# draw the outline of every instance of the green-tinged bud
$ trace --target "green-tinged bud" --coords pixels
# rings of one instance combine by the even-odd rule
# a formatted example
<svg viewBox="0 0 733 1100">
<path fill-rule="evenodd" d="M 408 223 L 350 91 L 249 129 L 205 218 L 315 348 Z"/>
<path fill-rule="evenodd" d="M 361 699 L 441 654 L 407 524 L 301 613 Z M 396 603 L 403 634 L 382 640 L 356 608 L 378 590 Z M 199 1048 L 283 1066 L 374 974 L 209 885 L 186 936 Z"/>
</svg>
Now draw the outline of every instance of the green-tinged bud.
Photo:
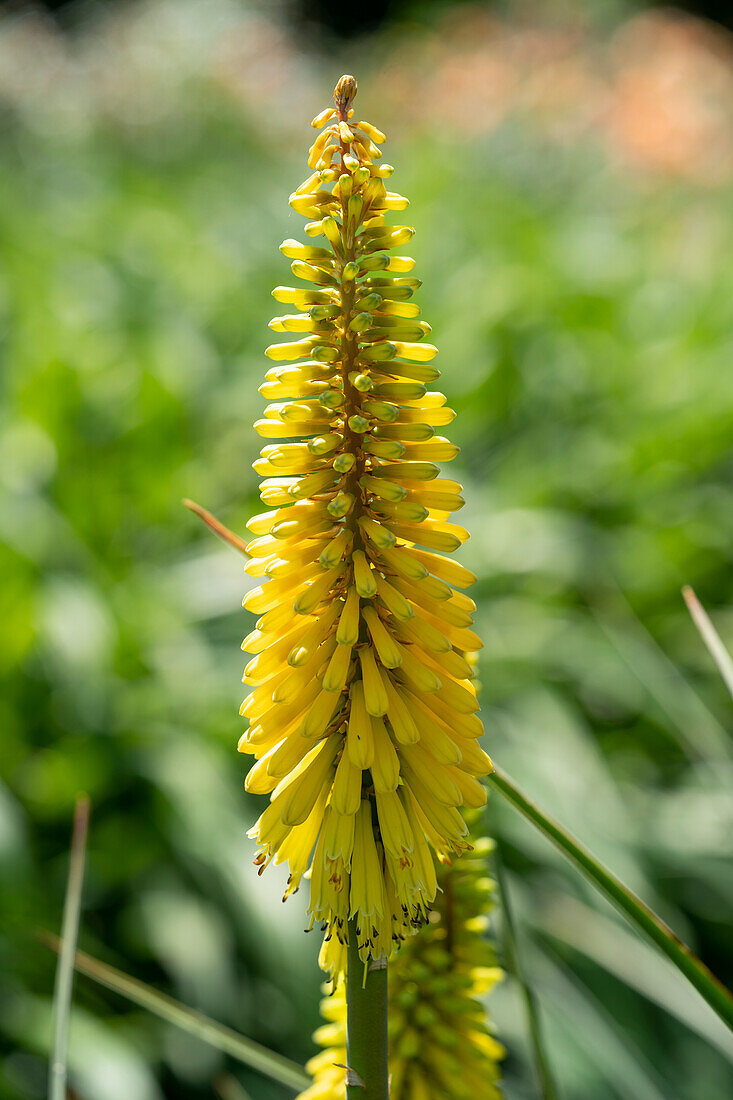
<svg viewBox="0 0 733 1100">
<path fill-rule="evenodd" d="M 332 216 L 328 216 L 321 221 L 322 232 L 334 248 L 340 253 L 343 245 L 340 226 Z"/>
<path fill-rule="evenodd" d="M 383 252 L 364 256 L 358 261 L 358 267 L 360 272 L 382 270 L 386 270 L 390 269 L 390 257 Z"/>
<path fill-rule="evenodd" d="M 333 463 L 333 469 L 338 473 L 345 473 L 351 470 L 355 463 L 355 456 L 350 453 L 345 453 L 343 452 L 337 456 Z"/>
<path fill-rule="evenodd" d="M 319 345 L 311 349 L 311 355 L 314 360 L 324 363 L 332 363 L 339 359 L 339 349 L 326 345 Z"/>
<path fill-rule="evenodd" d="M 381 317 L 385 316 L 410 319 L 417 318 L 422 310 L 414 303 L 407 302 L 385 301 L 380 307 L 377 316 L 375 316 L 375 323 L 382 323 Z"/>
<path fill-rule="evenodd" d="M 318 259 L 333 260 L 332 253 L 326 249 L 315 246 L 304 245 L 297 241 L 292 239 L 287 239 L 279 247 L 281 252 L 287 257 L 291 259 L 301 259 L 305 260 L 314 259 Z"/>
<path fill-rule="evenodd" d="M 344 403 L 345 397 L 342 391 L 337 389 L 330 389 L 319 395 L 318 399 L 321 405 L 328 409 L 333 410 L 341 407 Z"/>
<path fill-rule="evenodd" d="M 426 392 L 425 386 L 419 383 L 407 382 L 393 382 L 388 383 L 382 383 L 375 385 L 372 392 L 376 396 L 385 398 L 389 400 L 398 402 L 418 400 L 424 396 Z"/>
<path fill-rule="evenodd" d="M 367 338 L 378 340 L 382 339 L 416 341 L 421 340 L 425 334 L 421 328 L 415 325 L 411 325 L 403 319 L 393 318 L 384 318 L 383 323 L 370 328 L 367 333 Z"/>
<path fill-rule="evenodd" d="M 345 555 L 349 553 L 353 544 L 353 535 L 348 529 L 342 529 L 337 537 L 329 541 L 319 556 L 319 563 L 325 569 L 330 569 L 340 562 Z"/>
<path fill-rule="evenodd" d="M 383 341 L 367 347 L 360 348 L 359 357 L 363 362 L 385 362 L 394 359 L 397 354 L 397 350 L 394 344 L 387 341 Z"/>
<path fill-rule="evenodd" d="M 406 209 L 409 205 L 409 200 L 404 196 L 397 194 L 398 193 L 387 192 L 385 196 L 384 205 L 387 210 L 394 211 L 400 211 Z"/>
<path fill-rule="evenodd" d="M 370 391 L 373 385 L 372 377 L 369 374 L 352 372 L 349 376 L 349 378 L 355 388 L 362 393 L 366 393 Z"/>
<path fill-rule="evenodd" d="M 368 415 L 386 423 L 390 423 L 397 419 L 399 412 L 398 407 L 388 402 L 372 399 L 368 399 L 362 403 L 362 408 Z"/>
<path fill-rule="evenodd" d="M 391 228 L 386 226 L 381 228 L 381 232 L 372 232 L 365 240 L 365 247 L 375 250 L 390 249 L 400 246 L 409 242 L 414 235 L 415 231 L 412 227 L 404 226 Z"/>
<path fill-rule="evenodd" d="M 371 313 L 363 312 L 356 315 L 351 321 L 349 325 L 349 329 L 357 333 L 365 330 L 371 327 L 373 323 L 373 319 Z"/>
<path fill-rule="evenodd" d="M 342 198 L 347 198 L 352 195 L 353 187 L 353 179 L 351 175 L 346 172 L 339 177 L 338 184 L 340 194 Z"/>
<path fill-rule="evenodd" d="M 341 311 L 340 306 L 333 304 L 321 304 L 312 306 L 309 311 L 309 316 L 314 320 L 325 320 L 339 316 Z"/>
<path fill-rule="evenodd" d="M 330 515 L 335 518 L 341 518 L 347 515 L 350 511 L 354 503 L 354 496 L 343 491 L 338 493 L 328 505 L 327 510 Z"/>
<path fill-rule="evenodd" d="M 406 449 L 404 445 L 396 441 L 389 441 L 377 439 L 371 436 L 363 441 L 364 450 L 371 454 L 385 459 L 394 460 L 403 457 Z"/>
<path fill-rule="evenodd" d="M 383 301 L 382 296 L 373 291 L 364 295 L 357 295 L 356 304 L 359 309 L 366 311 L 373 311 L 377 309 L 381 306 Z"/>
<path fill-rule="evenodd" d="M 423 424 L 392 424 L 378 427 L 375 432 L 379 438 L 390 439 L 399 439 L 405 442 L 423 442 L 432 438 L 436 432 L 432 426 Z"/>
<path fill-rule="evenodd" d="M 356 262 L 350 261 L 343 267 L 342 275 L 345 282 L 351 282 L 358 276 L 360 268 Z"/>
<path fill-rule="evenodd" d="M 386 193 L 382 180 L 373 176 L 364 189 L 364 200 L 366 204 L 378 204 L 384 197 Z"/>
<path fill-rule="evenodd" d="M 369 430 L 370 422 L 362 416 L 358 414 L 353 414 L 348 419 L 348 425 L 351 430 L 356 433 L 361 434 L 365 433 Z"/>
<path fill-rule="evenodd" d="M 324 455 L 329 453 L 336 449 L 343 440 L 343 436 L 338 433 L 330 433 L 326 435 L 315 437 L 308 442 L 307 447 L 311 454 L 316 455 Z"/>
<path fill-rule="evenodd" d="M 300 278 L 313 283 L 324 286 L 336 286 L 336 281 L 335 277 L 316 267 L 303 261 L 296 260 L 291 263 L 291 270 L 296 277 Z"/>
<path fill-rule="evenodd" d="M 390 256 L 386 270 L 390 272 L 395 272 L 399 273 L 411 271 L 415 265 L 415 259 L 405 256 Z"/>
<path fill-rule="evenodd" d="M 284 421 L 304 422 L 319 416 L 319 411 L 311 406 L 303 403 L 293 402 L 288 402 L 277 408 L 278 418 Z M 320 416 L 324 417 L 325 413 L 320 410 Z"/>
<path fill-rule="evenodd" d="M 395 482 L 385 479 L 378 479 L 370 475 L 366 475 L 361 479 L 360 484 L 368 491 L 388 501 L 395 502 L 403 501 L 407 495 L 407 490 L 402 486 Z"/>
<path fill-rule="evenodd" d="M 323 303 L 334 303 L 335 299 L 334 290 L 308 290 L 280 286 L 271 291 L 273 298 L 282 303 L 292 304 L 300 308 L 306 308 L 311 305 Z"/>
</svg>

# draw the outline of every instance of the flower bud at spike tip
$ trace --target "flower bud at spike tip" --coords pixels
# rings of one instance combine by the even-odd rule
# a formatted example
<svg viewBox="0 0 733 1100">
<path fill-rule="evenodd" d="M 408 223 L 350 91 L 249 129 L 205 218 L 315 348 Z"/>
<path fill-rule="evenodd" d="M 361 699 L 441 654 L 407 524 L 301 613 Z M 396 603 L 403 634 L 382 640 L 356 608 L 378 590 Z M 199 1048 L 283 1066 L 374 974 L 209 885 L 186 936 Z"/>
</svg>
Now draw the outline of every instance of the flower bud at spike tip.
<svg viewBox="0 0 733 1100">
<path fill-rule="evenodd" d="M 277 286 L 273 296 L 288 308 L 271 326 L 286 338 L 266 349 L 272 365 L 262 390 L 270 402 L 257 428 L 267 441 L 254 467 L 263 476 L 262 501 L 272 509 L 251 520 L 250 571 L 263 580 L 247 596 L 245 606 L 259 617 L 245 644 L 254 655 L 244 675 L 252 690 L 241 710 L 251 726 L 239 749 L 256 757 L 248 787 L 271 797 L 268 807 L 251 830 L 260 870 L 273 861 L 289 865 L 288 895 L 310 879 L 310 913 L 327 931 L 321 963 L 335 978 L 343 972 L 351 917 L 362 960 L 386 959 L 424 924 L 436 898 L 435 858 L 451 860 L 469 847 L 459 805 L 477 805 L 490 760 L 476 742 L 476 698 L 464 652 L 477 639 L 470 629 L 472 602 L 458 591 L 473 578 L 467 569 L 443 555 L 462 543 L 466 533 L 447 518 L 463 502 L 457 482 L 441 479 L 438 462 L 451 461 L 458 449 L 434 431 L 454 419 L 443 395 L 426 389 L 439 371 L 424 366 L 438 351 L 421 339 L 430 329 L 410 299 L 421 282 L 401 274 L 414 266 L 411 258 L 393 254 L 413 236 L 411 228 L 387 223 L 404 200 L 386 190 L 376 161 L 384 135 L 369 123 L 354 123 L 355 79 L 347 74 L 335 86 L 334 107 L 318 114 L 304 182 L 291 193 L 291 208 L 308 219 L 306 245 L 289 238 L 281 247 L 300 286 Z"/>
<path fill-rule="evenodd" d="M 334 99 L 336 107 L 340 115 L 345 116 L 347 113 L 357 93 L 357 80 L 351 75 L 345 74 L 339 80 L 334 90 Z"/>
</svg>

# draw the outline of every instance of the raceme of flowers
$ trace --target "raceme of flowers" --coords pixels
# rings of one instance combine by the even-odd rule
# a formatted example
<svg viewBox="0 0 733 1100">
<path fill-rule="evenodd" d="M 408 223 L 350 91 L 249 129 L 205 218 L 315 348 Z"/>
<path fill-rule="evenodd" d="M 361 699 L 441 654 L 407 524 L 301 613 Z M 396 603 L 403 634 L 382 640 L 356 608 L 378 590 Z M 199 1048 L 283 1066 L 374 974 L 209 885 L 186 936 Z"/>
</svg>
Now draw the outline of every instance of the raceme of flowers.
<svg viewBox="0 0 733 1100">
<path fill-rule="evenodd" d="M 486 859 L 493 845 L 489 839 L 474 839 L 474 851 L 440 867 L 438 877 L 440 889 L 428 923 L 399 950 L 389 968 L 390 1098 L 399 1100 L 500 1100 L 498 1063 L 505 1053 L 495 1038 L 481 1000 L 503 975 L 486 934 L 495 885 L 486 872 Z M 305 1067 L 315 1080 L 297 1100 L 346 1100 L 346 1007 L 343 982 L 332 995 L 324 998 L 320 1009 L 327 1022 L 313 1036 L 322 1049 Z"/>
<path fill-rule="evenodd" d="M 361 959 L 386 957 L 424 922 L 437 890 L 433 848 L 442 858 L 469 848 L 461 806 L 478 807 L 486 800 L 479 778 L 493 767 L 476 740 L 483 732 L 467 654 L 481 646 L 471 627 L 474 602 L 462 592 L 476 577 L 448 556 L 469 536 L 448 518 L 464 504 L 458 482 L 441 477 L 438 464 L 455 458 L 459 448 L 437 433 L 455 418 L 443 394 L 427 389 L 440 375 L 431 362 L 438 350 L 423 339 L 431 332 L 411 298 L 421 282 L 410 274 L 415 261 L 392 252 L 412 239 L 409 225 L 387 225 L 387 216 L 408 206 L 407 200 L 385 188 L 393 169 L 380 161 L 384 135 L 369 123 L 353 121 L 356 81 L 345 75 L 335 89 L 335 105 L 312 121 L 319 133 L 308 155 L 310 174 L 289 199 L 293 209 L 308 219 L 304 234 L 318 244 L 287 240 L 280 246 L 301 286 L 277 286 L 272 295 L 292 311 L 270 321 L 272 330 L 295 337 L 266 349 L 274 365 L 259 390 L 270 403 L 255 427 L 266 443 L 253 467 L 262 476 L 261 499 L 272 509 L 250 520 L 247 572 L 265 581 L 246 595 L 244 606 L 261 617 L 242 647 L 252 654 L 243 679 L 253 690 L 240 709 L 250 724 L 238 747 L 256 758 L 245 783 L 248 791 L 270 795 L 270 803 L 249 834 L 260 845 L 255 863 L 262 869 L 272 860 L 289 864 L 288 897 L 308 872 L 311 882 L 310 913 L 327 931 L 321 963 L 333 973 L 343 972 L 349 920 L 354 918 Z"/>
</svg>

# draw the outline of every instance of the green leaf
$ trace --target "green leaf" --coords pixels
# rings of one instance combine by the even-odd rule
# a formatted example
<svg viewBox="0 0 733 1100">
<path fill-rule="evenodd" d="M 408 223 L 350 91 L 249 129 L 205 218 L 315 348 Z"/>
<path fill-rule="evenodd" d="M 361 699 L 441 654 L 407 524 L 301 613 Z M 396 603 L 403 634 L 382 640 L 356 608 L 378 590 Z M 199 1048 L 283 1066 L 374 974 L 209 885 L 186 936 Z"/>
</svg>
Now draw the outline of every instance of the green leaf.
<svg viewBox="0 0 733 1100">
<path fill-rule="evenodd" d="M 224 1052 L 274 1080 L 301 1092 L 311 1084 L 310 1080 L 301 1067 L 283 1056 L 271 1051 L 222 1024 L 156 990 L 152 987 L 81 951 L 75 951 L 74 965 L 78 971 L 102 985 Z M 42 930 L 38 938 L 53 950 L 59 950 L 60 940 Z"/>
<path fill-rule="evenodd" d="M 73 985 L 74 961 L 80 921 L 90 806 L 89 799 L 84 795 L 79 795 L 76 800 L 70 854 L 69 867 L 62 922 L 62 929 L 53 998 L 53 1038 L 48 1080 L 48 1100 L 66 1100 L 68 1041 Z"/>
<path fill-rule="evenodd" d="M 631 922 L 637 929 L 659 947 L 726 1023 L 733 1029 L 733 995 L 656 914 L 569 832 L 526 795 L 507 774 L 497 767 L 487 778 L 488 783 L 515 807 L 526 819 L 543 833 Z"/>
<path fill-rule="evenodd" d="M 552 1075 L 544 1041 L 535 994 L 525 975 L 519 953 L 511 903 L 501 861 L 497 854 L 495 861 L 496 878 L 498 883 L 504 921 L 505 954 L 507 967 L 516 979 L 522 991 L 532 1047 L 535 1070 L 543 1100 L 557 1100 L 557 1093 Z"/>
</svg>

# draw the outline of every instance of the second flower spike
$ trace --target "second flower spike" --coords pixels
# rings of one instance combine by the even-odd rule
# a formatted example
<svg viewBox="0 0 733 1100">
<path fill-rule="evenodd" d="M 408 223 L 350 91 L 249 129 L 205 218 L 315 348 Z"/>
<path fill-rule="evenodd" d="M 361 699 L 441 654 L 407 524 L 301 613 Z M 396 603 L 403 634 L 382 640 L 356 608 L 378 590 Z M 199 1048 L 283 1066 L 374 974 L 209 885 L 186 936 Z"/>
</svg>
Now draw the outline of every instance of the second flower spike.
<svg viewBox="0 0 733 1100">
<path fill-rule="evenodd" d="M 438 464 L 453 459 L 459 450 L 438 432 L 454 419 L 443 394 L 427 389 L 440 376 L 432 361 L 438 350 L 424 339 L 431 332 L 411 298 L 421 282 L 412 276 L 413 259 L 393 253 L 414 235 L 409 225 L 387 225 L 389 213 L 406 208 L 408 200 L 386 188 L 393 168 L 380 162 L 384 135 L 369 123 L 354 120 L 355 79 L 345 75 L 335 88 L 334 105 L 312 121 L 320 132 L 309 153 L 310 175 L 290 197 L 291 207 L 309 219 L 304 231 L 311 244 L 288 240 L 281 247 L 300 285 L 276 287 L 274 298 L 293 311 L 272 319 L 271 329 L 295 337 L 266 349 L 275 364 L 260 391 L 270 402 L 255 427 L 267 442 L 254 466 L 262 478 L 261 497 L 272 510 L 251 519 L 248 572 L 264 579 L 243 601 L 260 618 L 242 647 L 253 654 L 243 678 L 253 689 L 241 708 L 250 723 L 239 749 L 257 758 L 246 781 L 249 791 L 270 795 L 270 803 L 250 833 L 259 846 L 256 862 L 262 870 L 272 859 L 289 864 L 288 896 L 311 874 L 310 912 L 327 931 L 321 963 L 334 974 L 343 971 L 349 919 L 354 918 L 362 959 L 385 957 L 424 922 L 437 890 L 433 851 L 446 858 L 469 847 L 460 806 L 480 806 L 486 796 L 478 779 L 492 768 L 476 739 L 483 733 L 466 653 L 481 646 L 471 627 L 474 602 L 461 591 L 476 579 L 465 567 L 446 557 L 466 540 L 468 532 L 448 518 L 463 505 L 460 484 L 441 476 Z"/>
</svg>

